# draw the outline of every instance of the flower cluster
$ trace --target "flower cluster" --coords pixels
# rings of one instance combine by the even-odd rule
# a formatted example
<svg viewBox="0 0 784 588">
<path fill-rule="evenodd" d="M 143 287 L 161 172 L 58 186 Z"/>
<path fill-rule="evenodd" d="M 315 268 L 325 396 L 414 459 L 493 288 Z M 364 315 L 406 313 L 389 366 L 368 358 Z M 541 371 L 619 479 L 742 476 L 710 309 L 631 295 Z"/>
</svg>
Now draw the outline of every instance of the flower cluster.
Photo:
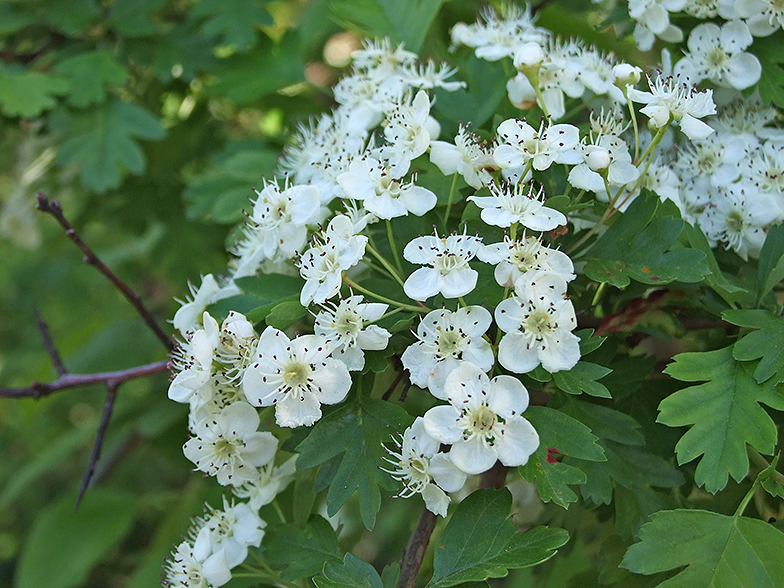
<svg viewBox="0 0 784 588">
<path fill-rule="evenodd" d="M 477 23 L 455 25 L 451 35 L 454 52 L 468 46 L 480 60 L 511 60 L 516 72 L 505 88 L 516 115 L 475 132 L 469 124 L 453 124 L 448 139 L 440 138 L 441 124 L 433 115 L 434 92 L 460 90 L 453 67 L 417 62 L 417 55 L 383 41 L 368 43 L 353 55 L 352 71 L 333 89 L 337 108 L 297 130 L 279 166 L 280 180 L 266 181 L 236 238 L 225 276 L 207 275 L 173 318 L 182 340 L 174 355 L 170 399 L 190 405 L 189 438 L 182 450 L 195 467 L 245 501 L 209 513 L 174 553 L 166 573 L 170 586 L 221 586 L 262 536 L 264 524 L 256 513 L 292 480 L 297 456 L 282 457 L 275 431 L 315 425 L 329 408 L 369 389 L 354 384 L 386 369 L 416 386 L 429 408 L 395 436 L 383 469 L 402 485 L 401 498 L 421 494 L 427 508 L 442 517 L 467 480 L 500 464 L 510 468 L 524 465 L 539 448 L 539 434 L 525 417 L 531 379 L 574 369 L 582 357 L 576 312 L 570 294 L 584 265 L 571 259 L 589 251 L 611 220 L 646 190 L 675 204 L 685 220 L 701 227 L 712 246 L 725 245 L 743 258 L 758 256 L 769 225 L 784 220 L 784 138 L 769 126 L 775 113 L 739 95 L 759 79 L 759 62 L 745 50 L 763 27 L 747 8 L 764 1 L 718 1 L 714 13 L 686 0 L 629 0 L 629 11 L 637 26 L 633 35 L 643 49 L 657 37 L 676 42 L 683 32 L 669 21 L 669 12 L 685 11 L 701 19 L 719 15 L 730 22 L 698 24 L 688 37 L 688 50 L 674 67 L 648 73 L 575 41 L 564 42 L 535 25 L 529 11 L 513 6 L 485 10 Z M 208 307 L 218 301 L 230 307 L 252 282 L 274 287 L 278 280 L 296 290 L 262 301 L 246 316 L 232 310 L 219 326 Z M 712 90 L 697 84 L 721 86 L 738 100 L 716 107 Z M 580 128 L 567 112 L 582 106 L 586 123 Z M 595 286 L 583 277 L 576 290 L 583 294 Z"/>
</svg>

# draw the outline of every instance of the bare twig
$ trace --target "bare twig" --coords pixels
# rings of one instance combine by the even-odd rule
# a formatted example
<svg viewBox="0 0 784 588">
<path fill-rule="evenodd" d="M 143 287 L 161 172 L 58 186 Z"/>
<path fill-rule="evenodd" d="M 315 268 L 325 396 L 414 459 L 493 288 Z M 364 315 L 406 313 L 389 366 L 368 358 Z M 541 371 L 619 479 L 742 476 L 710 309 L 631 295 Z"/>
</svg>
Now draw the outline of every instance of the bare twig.
<svg viewBox="0 0 784 588">
<path fill-rule="evenodd" d="M 0 388 L 0 398 L 18 398 L 31 397 L 37 399 L 62 390 L 98 384 L 115 387 L 129 380 L 167 371 L 170 366 L 169 361 L 163 361 L 127 369 L 111 372 L 88 374 L 75 374 L 67 373 L 62 375 L 55 381 L 43 383 L 35 382 L 24 388 Z"/>
<path fill-rule="evenodd" d="M 43 320 L 37 310 L 34 310 L 35 319 L 40 331 L 44 344 L 56 370 L 61 377 L 69 372 L 64 365 L 60 356 L 53 342 L 49 333 L 48 326 Z"/>
<path fill-rule="evenodd" d="M 94 266 L 111 281 L 114 286 L 119 290 L 134 307 L 148 326 L 165 346 L 171 351 L 174 347 L 173 340 L 163 331 L 147 308 L 143 304 L 140 297 L 134 292 L 111 271 L 81 239 L 64 215 L 58 200 L 49 200 L 45 194 L 37 193 L 38 202 L 36 208 L 55 217 L 65 230 L 67 235 L 82 251 L 85 255 L 85 262 Z"/>
<path fill-rule="evenodd" d="M 34 61 L 40 56 L 63 43 L 67 37 L 55 31 L 49 41 L 37 50 L 29 53 L 20 54 L 9 51 L 0 51 L 0 60 L 9 63 L 20 63 L 24 65 L 28 64 Z"/>
<path fill-rule="evenodd" d="M 99 458 L 103 441 L 113 409 L 116 398 L 119 382 L 113 381 L 107 384 L 107 395 L 102 416 L 99 425 L 90 459 L 84 476 L 80 488 L 74 508 L 74 512 L 77 510 L 94 474 L 96 465 Z"/>
<path fill-rule="evenodd" d="M 403 558 L 401 564 L 401 570 L 397 585 L 397 588 L 414 588 L 417 576 L 420 568 L 432 533 L 435 527 L 437 517 L 425 507 L 423 507 L 416 526 L 405 549 Z"/>
<path fill-rule="evenodd" d="M 506 479 L 509 468 L 503 465 L 499 460 L 492 467 L 481 475 L 480 488 L 492 488 L 499 489 L 505 487 Z"/>
</svg>

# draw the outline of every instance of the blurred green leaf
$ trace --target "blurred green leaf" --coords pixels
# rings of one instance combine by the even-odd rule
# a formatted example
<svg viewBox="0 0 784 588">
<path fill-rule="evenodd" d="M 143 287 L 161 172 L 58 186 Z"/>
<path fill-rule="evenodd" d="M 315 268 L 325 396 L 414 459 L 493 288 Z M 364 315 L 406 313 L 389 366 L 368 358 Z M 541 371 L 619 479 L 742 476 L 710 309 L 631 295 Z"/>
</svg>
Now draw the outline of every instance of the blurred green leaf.
<svg viewBox="0 0 784 588">
<path fill-rule="evenodd" d="M 348 28 L 353 29 L 377 38 L 388 37 L 393 46 L 404 42 L 406 50 L 419 53 L 426 35 L 444 0 L 331 0 L 330 7 L 337 21 Z"/>
<path fill-rule="evenodd" d="M 106 20 L 107 24 L 122 34 L 131 37 L 139 37 L 152 35 L 156 29 L 151 13 L 155 12 L 166 4 L 167 0 L 116 0 L 112 5 Z"/>
<path fill-rule="evenodd" d="M 0 35 L 8 35 L 36 22 L 35 16 L 29 11 L 27 6 L 3 1 L 0 5 Z"/>
<path fill-rule="evenodd" d="M 6 116 L 10 117 L 33 118 L 57 105 L 57 96 L 64 94 L 69 90 L 68 81 L 62 78 L 44 74 L 26 71 L 20 68 L 0 65 L 0 111 Z"/>
<path fill-rule="evenodd" d="M 43 21 L 69 35 L 75 35 L 83 31 L 99 18 L 101 14 L 101 10 L 96 0 L 46 0 L 41 7 L 40 15 Z"/>
<path fill-rule="evenodd" d="M 332 517 L 354 492 L 358 490 L 361 517 L 366 529 L 372 529 L 380 506 L 380 486 L 388 487 L 392 485 L 390 477 L 378 469 L 385 454 L 382 443 L 388 441 L 391 434 L 403 431 L 413 420 L 400 406 L 382 400 L 360 397 L 349 401 L 317 422 L 306 439 L 296 447 L 301 454 L 297 461 L 297 468 L 302 469 L 317 466 L 338 455 L 345 453 L 327 493 L 327 512 Z"/>
<path fill-rule="evenodd" d="M 220 36 L 222 44 L 236 47 L 238 51 L 243 52 L 257 44 L 259 27 L 273 24 L 272 16 L 265 10 L 266 0 L 201 0 L 192 8 L 191 15 L 197 18 L 206 18 L 201 28 L 202 34 L 209 37 Z"/>
<path fill-rule="evenodd" d="M 728 516 L 701 510 L 674 510 L 655 513 L 651 521 L 642 527 L 639 542 L 629 548 L 620 566 L 638 574 L 650 574 L 687 566 L 680 573 L 659 585 L 660 588 L 693 588 L 699 586 L 746 586 L 758 588 L 778 588 L 784 581 L 784 560 L 779 556 L 784 550 L 784 534 L 765 522 L 738 516 Z"/>
<path fill-rule="evenodd" d="M 85 187 L 100 193 L 118 187 L 127 171 L 138 176 L 144 172 L 146 165 L 145 157 L 135 138 L 153 140 L 162 139 L 165 133 L 158 120 L 145 109 L 135 104 L 112 99 L 104 105 L 89 112 L 74 114 L 62 112 L 52 125 L 66 137 L 59 149 L 57 160 L 61 166 L 76 164 L 81 165 L 80 180 Z"/>
<path fill-rule="evenodd" d="M 445 588 L 465 583 L 506 576 L 509 569 L 529 567 L 545 561 L 554 555 L 557 548 L 565 544 L 569 538 L 567 531 L 559 528 L 535 527 L 521 534 L 511 522 L 510 513 L 512 498 L 508 490 L 485 489 L 476 491 L 461 502 L 441 535 L 435 548 L 433 577 L 426 588 Z"/>
<path fill-rule="evenodd" d="M 287 329 L 296 323 L 308 314 L 307 309 L 300 304 L 299 300 L 285 300 L 273 306 L 265 318 L 267 325 L 282 330 Z"/>
<path fill-rule="evenodd" d="M 659 406 L 660 413 L 657 421 L 672 427 L 693 425 L 680 439 L 675 448 L 679 465 L 703 456 L 695 471 L 695 482 L 713 494 L 725 487 L 729 476 L 739 482 L 747 475 L 749 467 L 746 443 L 765 454 L 772 454 L 777 440 L 777 429 L 772 419 L 759 403 L 764 403 L 777 410 L 784 410 L 784 396 L 770 381 L 759 386 L 753 376 L 754 366 L 747 363 L 739 363 L 732 357 L 732 346 L 715 351 L 677 354 L 664 371 L 675 379 L 687 382 L 705 382 L 678 391 L 664 399 Z"/>
<path fill-rule="evenodd" d="M 292 581 L 318 574 L 327 562 L 342 562 L 342 552 L 339 548 L 335 532 L 325 519 L 316 515 L 310 519 L 303 529 L 289 523 L 280 524 L 272 528 L 265 534 L 264 543 L 265 548 L 264 557 L 272 566 L 284 568 L 280 575 L 281 580 Z"/>
<path fill-rule="evenodd" d="M 70 493 L 40 512 L 33 525 L 21 556 L 16 578 L 16 588 L 69 588 L 83 583 L 89 572 L 129 530 L 138 506 L 133 496 L 101 488 L 92 488 L 85 496 L 78 511 L 74 513 L 75 496 Z"/>
<path fill-rule="evenodd" d="M 312 579 L 314 583 L 318 588 L 383 588 L 381 578 L 372 566 L 352 554 L 347 553 L 342 563 L 328 562 L 324 567 L 323 575 Z"/>
<path fill-rule="evenodd" d="M 101 49 L 80 54 L 62 61 L 55 67 L 55 71 L 64 75 L 69 79 L 71 89 L 68 96 L 68 101 L 72 106 L 83 108 L 94 103 L 103 103 L 106 98 L 106 86 L 111 85 L 124 86 L 127 76 L 125 68 L 117 62 L 110 52 L 104 49 Z"/>
</svg>

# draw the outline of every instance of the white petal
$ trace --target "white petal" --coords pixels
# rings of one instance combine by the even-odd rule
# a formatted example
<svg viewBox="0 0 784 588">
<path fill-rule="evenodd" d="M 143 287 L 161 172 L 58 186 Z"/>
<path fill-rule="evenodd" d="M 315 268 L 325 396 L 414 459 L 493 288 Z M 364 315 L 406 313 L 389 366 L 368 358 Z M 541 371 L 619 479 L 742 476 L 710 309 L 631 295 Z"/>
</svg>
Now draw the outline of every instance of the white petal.
<svg viewBox="0 0 784 588">
<path fill-rule="evenodd" d="M 451 406 L 442 406 L 434 407 L 427 411 L 423 417 L 425 429 L 430 436 L 442 443 L 450 445 L 459 441 L 462 437 L 462 433 L 457 427 L 458 412 Z"/>
<path fill-rule="evenodd" d="M 539 446 L 539 437 L 533 426 L 523 417 L 509 418 L 503 425 L 503 434 L 497 437 L 495 446 L 497 451 L 499 460 L 507 467 L 513 467 L 524 465 Z"/>
<path fill-rule="evenodd" d="M 506 334 L 501 340 L 498 349 L 498 360 L 501 365 L 510 371 L 523 374 L 531 371 L 537 367 L 540 363 L 539 357 L 536 350 L 529 347 L 524 336 L 518 332 L 512 332 Z"/>
<path fill-rule="evenodd" d="M 435 268 L 421 268 L 412 273 L 408 278 L 404 284 L 404 290 L 407 296 L 415 300 L 424 301 L 433 296 L 437 295 L 441 289 L 442 283 L 441 273 L 434 269 Z"/>
<path fill-rule="evenodd" d="M 497 451 L 487 446 L 479 436 L 475 436 L 467 441 L 460 441 L 452 445 L 450 452 L 450 457 L 455 466 L 468 474 L 479 474 L 488 470 L 494 465 L 497 460 Z"/>
<path fill-rule="evenodd" d="M 451 459 L 448 454 L 442 453 L 436 453 L 430 460 L 428 472 L 433 478 L 436 483 L 447 492 L 456 492 L 462 489 L 466 479 L 466 474 L 452 463 Z"/>
<path fill-rule="evenodd" d="M 529 397 L 527 390 L 524 386 L 518 379 L 511 376 L 501 375 L 491 379 L 490 388 L 490 394 L 488 398 L 488 407 L 496 414 L 505 419 L 512 417 L 520 416 L 528 407 Z"/>
</svg>

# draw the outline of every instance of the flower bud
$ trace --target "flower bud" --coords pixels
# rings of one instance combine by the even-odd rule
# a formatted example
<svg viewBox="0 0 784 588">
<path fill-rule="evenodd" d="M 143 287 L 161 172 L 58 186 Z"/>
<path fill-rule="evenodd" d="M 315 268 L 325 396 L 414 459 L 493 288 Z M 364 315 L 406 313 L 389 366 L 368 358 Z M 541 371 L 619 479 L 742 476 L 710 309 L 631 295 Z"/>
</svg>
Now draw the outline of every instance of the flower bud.
<svg viewBox="0 0 784 588">
<path fill-rule="evenodd" d="M 640 81 L 642 72 L 641 68 L 625 63 L 621 63 L 613 67 L 614 84 L 624 90 L 627 85 L 635 85 Z"/>
<path fill-rule="evenodd" d="M 606 149 L 601 147 L 597 147 L 589 153 L 586 158 L 586 163 L 592 171 L 599 172 L 608 168 L 611 162 L 611 153 Z"/>
<path fill-rule="evenodd" d="M 515 54 L 514 63 L 515 67 L 521 72 L 525 74 L 537 71 L 543 62 L 545 57 L 542 47 L 537 42 L 529 42 L 522 45 Z"/>
</svg>

